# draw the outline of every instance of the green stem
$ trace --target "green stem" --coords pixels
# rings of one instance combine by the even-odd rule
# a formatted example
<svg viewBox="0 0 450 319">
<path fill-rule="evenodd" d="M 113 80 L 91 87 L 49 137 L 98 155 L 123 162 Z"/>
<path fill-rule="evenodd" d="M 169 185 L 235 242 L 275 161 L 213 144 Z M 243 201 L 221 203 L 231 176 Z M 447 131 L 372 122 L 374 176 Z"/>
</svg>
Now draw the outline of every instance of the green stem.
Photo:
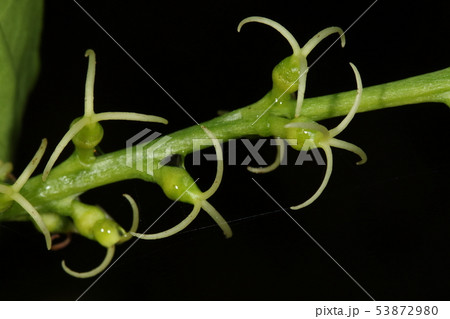
<svg viewBox="0 0 450 319">
<path fill-rule="evenodd" d="M 437 102 L 444 103 L 450 106 L 450 68 L 445 69 L 401 80 L 375 86 L 364 88 L 362 101 L 358 109 L 358 113 L 405 105 L 432 102 Z M 304 108 L 302 114 L 310 118 L 315 121 L 347 114 L 354 101 L 356 91 L 352 91 L 305 100 Z"/>
<path fill-rule="evenodd" d="M 146 172 L 147 163 L 156 164 L 170 154 L 179 154 L 183 156 L 193 152 L 193 140 L 209 138 L 198 125 L 169 134 L 170 139 L 164 142 L 163 147 L 157 148 L 152 154 L 138 154 L 134 148 L 133 167 L 127 166 L 127 149 L 100 156 L 90 165 L 82 165 L 75 154 L 53 170 L 45 183 L 39 174 L 26 183 L 21 192 L 40 213 L 55 212 L 64 215 L 70 211 L 72 199 L 90 189 L 123 180 L 136 178 L 154 182 L 153 171 Z M 292 96 L 277 97 L 271 91 L 259 101 L 203 123 L 217 138 L 225 142 L 229 140 L 249 136 L 278 136 L 288 121 L 293 118 L 296 102 Z M 428 102 L 442 102 L 450 106 L 450 67 L 442 70 L 402 80 L 365 88 L 358 112 L 364 112 L 398 106 Z M 320 97 L 305 99 L 301 115 L 317 121 L 347 114 L 354 102 L 356 91 L 349 91 Z M 28 215 L 15 203 L 10 209 L 0 214 L 0 220 L 26 220 Z M 136 169 L 136 163 L 142 161 L 143 171 Z M 147 145 L 146 148 L 156 145 L 161 138 Z M 201 148 L 209 147 L 202 144 Z M 279 101 L 274 103 L 276 97 Z"/>
</svg>

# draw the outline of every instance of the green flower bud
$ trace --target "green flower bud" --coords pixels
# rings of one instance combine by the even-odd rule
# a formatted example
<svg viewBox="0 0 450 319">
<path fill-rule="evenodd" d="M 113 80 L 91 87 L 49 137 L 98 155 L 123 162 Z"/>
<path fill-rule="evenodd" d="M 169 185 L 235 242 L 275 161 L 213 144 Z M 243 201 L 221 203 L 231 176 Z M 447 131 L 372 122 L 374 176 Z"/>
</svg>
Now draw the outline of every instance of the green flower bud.
<svg viewBox="0 0 450 319">
<path fill-rule="evenodd" d="M 277 95 L 281 96 L 283 94 L 288 95 L 297 91 L 298 89 L 298 82 L 300 75 L 300 63 L 298 58 L 292 55 L 282 60 L 279 64 L 278 63 L 275 67 L 272 72 L 273 90 Z"/>
<path fill-rule="evenodd" d="M 76 228 L 80 234 L 87 238 L 98 242 L 105 247 L 109 248 L 119 242 L 126 233 L 125 231 L 100 208 L 96 206 L 87 205 L 77 201 L 74 201 L 73 206 L 74 211 L 72 218 Z"/>
<path fill-rule="evenodd" d="M 168 198 L 174 200 L 178 200 L 186 203 L 195 204 L 198 200 L 202 193 L 192 178 L 184 168 L 178 167 L 167 166 L 163 166 L 155 172 L 156 181 L 160 186 Z"/>
<path fill-rule="evenodd" d="M 81 131 L 76 134 L 72 140 L 75 145 L 78 149 L 94 149 L 101 141 L 103 137 L 104 133 L 102 126 L 97 122 L 93 122 L 95 123 L 88 124 L 81 129 Z M 78 122 L 81 118 L 76 118 L 71 124 L 71 126 Z"/>
<path fill-rule="evenodd" d="M 42 213 L 40 214 L 45 225 L 51 234 L 52 233 L 63 233 L 72 232 L 73 230 L 73 225 L 67 217 L 59 215 L 60 214 L 54 213 Z"/>
<path fill-rule="evenodd" d="M 110 219 L 104 219 L 97 222 L 94 227 L 93 232 L 95 240 L 103 246 L 108 248 L 118 243 L 123 237 L 126 233 L 116 222 Z"/>
<path fill-rule="evenodd" d="M 88 238 L 93 240 L 95 239 L 93 231 L 94 227 L 98 221 L 106 219 L 106 214 L 98 207 L 89 205 L 76 201 L 74 201 L 73 205 L 74 213 L 72 214 L 72 218 L 74 222 L 76 228 L 80 234 Z"/>
<path fill-rule="evenodd" d="M 285 137 L 287 141 L 291 147 L 298 151 L 302 150 L 304 146 L 306 141 L 314 143 L 312 145 L 318 145 L 324 136 L 323 132 L 317 130 L 313 130 L 303 128 L 295 127 L 286 127 L 285 129 L 286 137 Z M 291 123 L 301 122 L 304 123 L 316 123 L 308 118 L 304 117 L 305 116 L 301 116 L 291 121 Z"/>
</svg>

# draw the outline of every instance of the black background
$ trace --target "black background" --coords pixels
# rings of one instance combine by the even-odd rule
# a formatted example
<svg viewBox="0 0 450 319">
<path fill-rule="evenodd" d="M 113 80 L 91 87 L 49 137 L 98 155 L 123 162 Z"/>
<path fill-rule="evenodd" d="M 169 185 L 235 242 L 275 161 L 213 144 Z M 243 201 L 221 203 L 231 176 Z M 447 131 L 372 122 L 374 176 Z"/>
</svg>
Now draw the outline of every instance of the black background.
<svg viewBox="0 0 450 319">
<path fill-rule="evenodd" d="M 450 222 L 448 149 L 450 112 L 444 104 L 422 104 L 357 115 L 341 138 L 361 146 L 369 156 L 368 164 L 358 167 L 354 165 L 356 157 L 348 152 L 336 149 L 334 171 L 327 189 L 314 204 L 300 211 L 288 211 L 376 300 L 449 300 Z M 83 296 L 83 300 L 369 300 L 368 296 L 252 181 L 253 176 L 284 208 L 304 201 L 316 190 L 324 174 L 324 167 L 310 163 L 300 167 L 291 165 L 266 175 L 254 176 L 242 166 L 226 166 L 223 184 L 210 201 L 230 223 L 235 235 L 227 241 L 205 212 L 181 234 L 160 241 L 139 241 Z M 199 122 L 215 117 L 218 110 L 232 110 L 256 101 L 271 88 L 271 69 L 291 51 L 286 41 L 275 31 L 264 25 L 248 24 L 239 35 L 235 30 L 240 20 L 250 15 L 261 15 L 278 21 L 293 33 L 301 44 L 323 28 L 335 25 L 347 29 L 373 1 L 213 1 L 209 2 L 183 1 L 80 1 L 82 6 Z M 75 117 L 82 115 L 87 59 L 83 57 L 85 49 L 92 48 L 97 54 L 95 111 L 135 111 L 167 117 L 170 123 L 167 127 L 123 122 L 104 122 L 105 136 L 101 146 L 105 153 L 123 148 L 127 139 L 146 127 L 165 133 L 193 125 L 192 121 L 73 1 L 46 1 L 45 23 L 42 47 L 42 71 L 25 116 L 22 136 L 16 155 L 16 175 L 22 170 L 34 153 L 43 137 L 48 137 L 51 151 Z M 448 17 L 449 7 L 444 1 L 408 2 L 379 0 L 347 33 L 347 47 L 332 47 L 309 72 L 306 96 L 310 97 L 354 89 L 355 83 L 348 61 L 359 67 L 365 87 L 449 67 L 450 57 Z M 59 266 L 63 258 L 73 270 L 83 271 L 98 266 L 105 250 L 94 242 L 75 236 L 70 246 L 59 252 L 45 251 L 43 237 L 29 224 L 8 223 L 0 226 L 1 272 L 0 298 L 18 300 L 75 300 L 96 280 L 69 277 Z M 157 186 L 137 181 L 126 181 L 83 194 L 83 201 L 102 206 L 127 229 L 131 219 L 130 207 L 120 194 L 129 193 L 138 201 L 142 215 L 140 231 L 146 229 L 171 203 Z M 154 231 L 166 229 L 181 219 L 191 210 L 188 205 L 177 203 L 154 227 Z M 214 175 L 214 162 L 188 168 L 203 190 L 208 187 Z M 334 41 L 330 37 L 310 55 L 310 63 Z M 267 144 L 262 153 L 268 161 L 276 154 Z M 328 127 L 336 126 L 340 118 L 321 122 Z M 238 160 L 248 155 L 240 143 Z M 118 246 L 117 257 L 130 245 Z M 290 151 L 291 161 L 297 153 Z"/>
</svg>

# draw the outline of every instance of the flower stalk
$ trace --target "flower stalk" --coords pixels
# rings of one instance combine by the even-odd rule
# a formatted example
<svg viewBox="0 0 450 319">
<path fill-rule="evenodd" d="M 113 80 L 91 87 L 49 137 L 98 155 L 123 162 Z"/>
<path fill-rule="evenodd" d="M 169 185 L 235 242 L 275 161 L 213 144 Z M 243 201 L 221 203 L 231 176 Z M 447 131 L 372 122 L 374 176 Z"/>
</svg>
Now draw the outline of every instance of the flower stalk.
<svg viewBox="0 0 450 319">
<path fill-rule="evenodd" d="M 58 209 L 63 210 L 68 208 L 64 201 L 68 198 L 74 197 L 91 189 L 123 180 L 138 179 L 154 182 L 153 177 L 130 166 L 126 165 L 126 148 L 111 153 L 98 156 L 95 162 L 88 167 L 81 165 L 73 155 L 52 170 L 52 173 L 44 184 L 41 175 L 36 176 L 27 181 L 21 192 L 36 208 L 39 212 Z M 407 105 L 432 102 L 443 103 L 450 107 L 450 67 L 442 70 L 421 75 L 397 81 L 364 88 L 358 113 L 378 110 Z M 224 142 L 247 136 L 258 136 L 265 137 L 272 136 L 277 130 L 281 131 L 294 115 L 296 104 L 296 99 L 288 98 L 268 112 L 253 125 L 254 121 L 272 104 L 273 99 L 270 92 L 256 103 L 228 113 L 203 123 L 218 139 Z M 305 99 L 302 108 L 302 115 L 316 121 L 332 118 L 345 115 L 349 112 L 354 102 L 356 90 L 351 91 Z M 204 133 L 200 126 L 195 125 L 175 132 L 168 135 L 172 138 L 166 142 L 166 147 L 174 154 L 187 155 L 193 151 L 193 140 L 204 138 Z M 11 220 L 28 220 L 28 215 L 19 205 L 13 204 L 11 208 L 0 215 L 0 221 Z M 140 159 L 144 161 L 144 167 L 149 160 L 157 163 L 169 155 L 164 149 L 158 149 L 148 158 Z M 139 160 L 138 154 L 133 159 L 134 164 Z M 149 146 L 159 140 L 155 139 Z"/>
</svg>

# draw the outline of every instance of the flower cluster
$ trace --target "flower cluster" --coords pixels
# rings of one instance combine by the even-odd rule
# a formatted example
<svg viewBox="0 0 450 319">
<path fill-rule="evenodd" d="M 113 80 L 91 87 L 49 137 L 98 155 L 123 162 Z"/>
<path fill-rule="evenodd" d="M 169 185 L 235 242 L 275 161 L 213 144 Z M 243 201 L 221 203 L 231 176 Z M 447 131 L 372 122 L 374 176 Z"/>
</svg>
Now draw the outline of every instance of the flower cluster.
<svg viewBox="0 0 450 319">
<path fill-rule="evenodd" d="M 294 116 L 284 127 L 282 131 L 277 130 L 278 138 L 287 140 L 289 145 L 296 150 L 303 151 L 318 147 L 324 150 L 327 160 L 327 169 L 323 180 L 317 191 L 307 200 L 301 204 L 290 207 L 295 210 L 303 208 L 314 202 L 324 190 L 330 178 L 333 166 L 332 146 L 350 151 L 358 155 L 361 159 L 357 164 L 363 164 L 368 160 L 364 151 L 356 145 L 340 140 L 336 138 L 350 123 L 357 111 L 360 104 L 363 90 L 361 78 L 357 69 L 351 62 L 350 65 L 355 75 L 357 86 L 355 101 L 349 112 L 337 127 L 330 130 L 306 117 L 301 115 L 301 111 L 304 98 L 308 68 L 306 59 L 308 55 L 323 38 L 337 32 L 340 36 L 342 48 L 345 44 L 345 38 L 342 29 L 335 27 L 330 27 L 321 31 L 308 41 L 302 49 L 289 31 L 275 21 L 261 17 L 250 17 L 245 19 L 239 24 L 238 31 L 248 22 L 256 22 L 268 25 L 280 32 L 288 41 L 292 48 L 293 54 L 282 61 L 275 67 L 272 77 L 273 81 L 272 95 L 277 102 L 285 95 L 297 92 L 297 98 Z M 285 152 L 285 145 L 282 141 L 277 144 L 278 153 L 275 162 L 270 166 L 257 168 L 247 167 L 252 173 L 266 173 L 274 170 L 278 167 Z"/>
</svg>

